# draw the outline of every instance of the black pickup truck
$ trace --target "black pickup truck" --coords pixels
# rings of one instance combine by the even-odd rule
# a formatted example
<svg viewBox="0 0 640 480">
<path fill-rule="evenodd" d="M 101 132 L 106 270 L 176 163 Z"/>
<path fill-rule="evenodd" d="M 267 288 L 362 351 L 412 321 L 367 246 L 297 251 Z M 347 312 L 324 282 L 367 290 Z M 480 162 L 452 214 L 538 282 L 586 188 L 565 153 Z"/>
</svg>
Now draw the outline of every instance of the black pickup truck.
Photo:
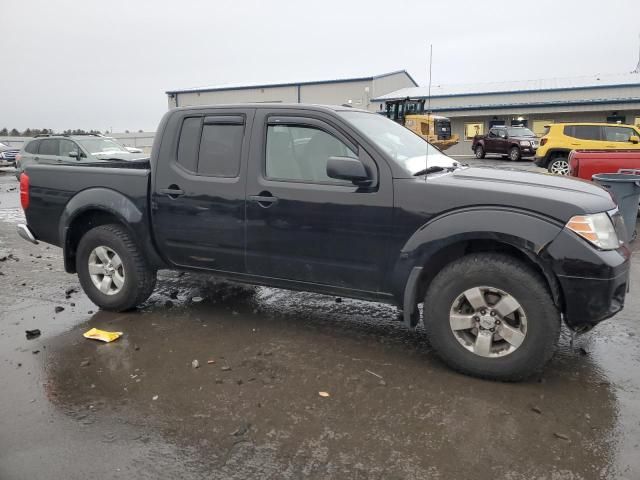
<svg viewBox="0 0 640 480">
<path fill-rule="evenodd" d="M 433 347 L 449 365 L 468 374 L 502 380 L 518 380 L 541 368 L 552 356 L 563 319 L 572 331 L 585 331 L 621 310 L 627 289 L 630 255 L 621 218 L 610 195 L 598 186 L 579 180 L 538 174 L 461 166 L 410 131 L 377 114 L 348 108 L 277 104 L 179 108 L 169 111 L 159 124 L 150 161 L 81 165 L 28 165 L 20 178 L 20 195 L 28 224 L 17 227 L 21 236 L 33 242 L 41 241 L 63 248 L 65 271 L 77 274 L 88 297 L 103 309 L 121 311 L 143 303 L 154 290 L 157 269 L 198 270 L 236 281 L 392 303 L 402 310 L 401 320 L 414 328 L 420 319 L 418 305 L 424 301 L 423 322 Z"/>
</svg>

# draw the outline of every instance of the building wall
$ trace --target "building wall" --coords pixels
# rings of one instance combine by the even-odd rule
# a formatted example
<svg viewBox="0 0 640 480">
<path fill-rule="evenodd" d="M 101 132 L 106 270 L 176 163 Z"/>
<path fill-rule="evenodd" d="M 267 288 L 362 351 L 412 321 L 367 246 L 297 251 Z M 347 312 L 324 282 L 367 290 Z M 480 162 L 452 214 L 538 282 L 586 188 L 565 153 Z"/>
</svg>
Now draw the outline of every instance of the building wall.
<svg viewBox="0 0 640 480">
<path fill-rule="evenodd" d="M 402 72 L 396 74 L 375 78 L 373 81 L 370 98 L 375 98 L 382 95 L 396 91 L 403 88 L 414 87 L 415 85 L 411 79 L 407 75 Z M 372 102 L 369 107 L 370 110 L 375 111 L 379 110 L 380 105 Z"/>
<path fill-rule="evenodd" d="M 472 155 L 471 147 L 473 139 L 465 140 L 465 125 L 478 123 L 482 125 L 483 133 L 487 133 L 492 121 L 503 121 L 505 125 L 510 125 L 512 121 L 519 123 L 522 117 L 522 123 L 526 122 L 527 126 L 533 130 L 534 124 L 539 125 L 550 123 L 579 122 L 604 122 L 615 113 L 619 116 L 624 116 L 626 124 L 637 124 L 640 129 L 640 105 L 634 105 L 632 109 L 624 109 L 625 105 L 617 105 L 613 104 L 605 109 L 585 111 L 585 109 L 560 112 L 549 109 L 545 112 L 538 111 L 527 113 L 518 112 L 515 108 L 509 114 L 477 111 L 472 115 L 460 115 L 460 112 L 442 112 L 451 119 L 452 129 L 452 134 L 458 134 L 461 142 L 447 150 L 447 154 L 454 155 Z"/>
<path fill-rule="evenodd" d="M 362 81 L 341 81 L 276 87 L 250 88 L 178 93 L 168 97 L 168 108 L 196 105 L 263 102 L 297 103 L 300 96 L 300 103 L 339 105 L 351 103 L 354 107 L 372 110 L 377 110 L 378 106 L 371 103 L 371 99 L 377 96 L 386 94 L 402 88 L 415 86 L 409 77 L 403 71 L 395 74 Z"/>
<path fill-rule="evenodd" d="M 272 87 L 210 91 L 177 93 L 173 98 L 169 97 L 169 108 L 175 107 L 177 102 L 177 106 L 209 105 L 218 104 L 240 103 L 289 102 L 296 103 L 298 100 L 298 86 L 287 86 L 285 87 Z"/>
<path fill-rule="evenodd" d="M 370 104 L 372 85 L 372 81 L 363 81 L 359 82 L 329 83 L 322 84 L 301 85 L 301 103 L 306 103 L 332 105 L 337 105 L 348 104 L 351 100 L 351 105 L 356 108 L 368 109 Z"/>
</svg>

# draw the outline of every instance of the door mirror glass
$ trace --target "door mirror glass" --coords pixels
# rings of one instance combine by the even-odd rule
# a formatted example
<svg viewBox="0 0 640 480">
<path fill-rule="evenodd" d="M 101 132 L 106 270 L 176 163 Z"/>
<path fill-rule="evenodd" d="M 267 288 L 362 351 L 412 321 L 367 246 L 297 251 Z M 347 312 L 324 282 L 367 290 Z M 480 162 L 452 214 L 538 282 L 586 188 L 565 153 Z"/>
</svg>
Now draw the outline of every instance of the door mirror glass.
<svg viewBox="0 0 640 480">
<path fill-rule="evenodd" d="M 638 144 L 640 141 L 640 137 L 633 135 L 629 137 L 629 141 L 634 144 Z"/>
<path fill-rule="evenodd" d="M 67 156 L 70 157 L 78 159 L 79 158 L 79 154 L 78 151 L 71 151 L 67 153 Z"/>
<path fill-rule="evenodd" d="M 360 160 L 349 157 L 341 157 L 333 156 L 328 159 L 326 168 L 327 176 L 331 178 L 350 181 L 356 185 L 365 185 L 371 182 L 371 180 L 367 172 L 365 167 Z"/>
<path fill-rule="evenodd" d="M 503 131 L 500 131 L 499 134 L 500 138 L 505 139 L 507 138 L 507 133 Z"/>
</svg>

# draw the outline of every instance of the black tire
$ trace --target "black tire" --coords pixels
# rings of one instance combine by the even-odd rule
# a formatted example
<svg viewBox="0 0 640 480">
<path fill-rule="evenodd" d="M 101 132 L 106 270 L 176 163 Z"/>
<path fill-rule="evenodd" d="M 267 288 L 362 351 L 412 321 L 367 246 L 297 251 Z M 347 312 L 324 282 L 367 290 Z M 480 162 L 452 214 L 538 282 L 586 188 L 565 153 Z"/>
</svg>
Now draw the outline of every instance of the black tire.
<svg viewBox="0 0 640 480">
<path fill-rule="evenodd" d="M 424 324 L 430 343 L 446 364 L 463 373 L 482 378 L 504 381 L 519 381 L 541 370 L 553 355 L 561 328 L 560 315 L 541 275 L 522 262 L 508 255 L 487 253 L 466 255 L 446 266 L 433 280 L 426 295 L 424 307 Z M 501 357 L 484 357 L 466 349 L 454 335 L 450 322 L 450 311 L 456 299 L 465 291 L 480 286 L 488 286 L 508 292 L 522 307 L 526 315 L 527 325 L 524 340 L 513 352 Z"/>
<path fill-rule="evenodd" d="M 521 152 L 519 148 L 515 146 L 510 148 L 508 156 L 509 160 L 514 161 L 519 161 L 521 158 Z"/>
<path fill-rule="evenodd" d="M 483 146 L 481 145 L 477 145 L 474 151 L 475 157 L 478 159 L 484 159 L 486 155 L 486 153 Z"/>
<path fill-rule="evenodd" d="M 547 167 L 548 171 L 553 174 L 560 175 L 569 175 L 569 162 L 568 157 L 559 156 L 552 159 L 549 163 Z"/>
<path fill-rule="evenodd" d="M 78 246 L 76 257 L 76 268 L 81 286 L 89 298 L 102 309 L 119 312 L 134 308 L 144 302 L 152 294 L 156 281 L 156 271 L 149 266 L 145 258 L 129 233 L 122 226 L 115 224 L 108 224 L 91 229 L 81 239 Z M 89 259 L 91 252 L 99 246 L 107 247 L 119 255 L 125 273 L 123 285 L 118 293 L 111 295 L 103 293 L 94 285 L 89 272 Z"/>
</svg>

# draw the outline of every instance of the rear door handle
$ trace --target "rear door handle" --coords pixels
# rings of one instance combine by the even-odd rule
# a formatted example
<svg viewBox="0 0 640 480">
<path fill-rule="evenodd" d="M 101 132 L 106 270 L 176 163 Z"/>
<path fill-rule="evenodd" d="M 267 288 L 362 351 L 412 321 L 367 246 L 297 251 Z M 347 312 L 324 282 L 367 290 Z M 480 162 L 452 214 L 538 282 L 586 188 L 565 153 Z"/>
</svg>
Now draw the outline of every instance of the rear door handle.
<svg viewBox="0 0 640 480">
<path fill-rule="evenodd" d="M 159 193 L 174 198 L 181 196 L 185 194 L 186 193 L 182 190 L 176 185 L 172 185 L 168 188 L 159 190 Z"/>
<path fill-rule="evenodd" d="M 258 195 L 252 195 L 247 198 L 258 203 L 262 208 L 267 208 L 274 204 L 278 202 L 278 198 L 272 195 L 268 192 L 262 192 Z"/>
</svg>

